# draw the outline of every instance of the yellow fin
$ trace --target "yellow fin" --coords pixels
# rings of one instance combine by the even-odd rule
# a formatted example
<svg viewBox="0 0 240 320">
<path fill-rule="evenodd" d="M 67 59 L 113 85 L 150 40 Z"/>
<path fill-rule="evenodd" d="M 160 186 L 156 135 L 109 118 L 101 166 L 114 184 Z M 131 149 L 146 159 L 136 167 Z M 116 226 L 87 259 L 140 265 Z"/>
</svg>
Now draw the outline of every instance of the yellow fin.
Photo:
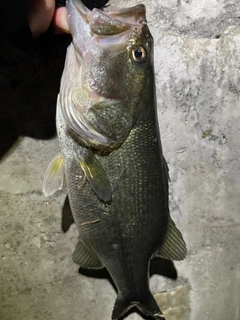
<svg viewBox="0 0 240 320">
<path fill-rule="evenodd" d="M 96 194 L 101 201 L 102 199 L 105 203 L 106 202 L 110 201 L 112 196 L 112 186 L 109 180 L 105 171 L 100 163 L 93 154 L 90 150 L 86 151 L 83 157 L 79 157 L 78 159 L 79 163 L 85 174 L 93 190 Z"/>
<path fill-rule="evenodd" d="M 92 251 L 90 247 L 86 245 L 86 244 L 80 237 L 79 240 L 77 244 L 73 253 L 72 258 L 73 262 L 81 266 L 82 267 L 92 269 L 100 269 L 104 267 L 102 263 L 96 254 Z"/>
<path fill-rule="evenodd" d="M 184 259 L 186 257 L 187 251 L 185 241 L 184 241 L 181 233 L 177 228 L 175 225 L 169 214 L 168 219 L 168 228 L 163 242 L 159 249 L 157 250 L 156 255 L 157 256 L 161 257 L 166 259 L 179 261 Z"/>
<path fill-rule="evenodd" d="M 64 185 L 65 181 L 64 166 L 64 160 L 61 154 L 57 154 L 50 163 L 45 173 L 42 186 L 42 190 L 45 196 L 49 196 L 53 195 L 56 191 L 62 189 Z"/>
</svg>

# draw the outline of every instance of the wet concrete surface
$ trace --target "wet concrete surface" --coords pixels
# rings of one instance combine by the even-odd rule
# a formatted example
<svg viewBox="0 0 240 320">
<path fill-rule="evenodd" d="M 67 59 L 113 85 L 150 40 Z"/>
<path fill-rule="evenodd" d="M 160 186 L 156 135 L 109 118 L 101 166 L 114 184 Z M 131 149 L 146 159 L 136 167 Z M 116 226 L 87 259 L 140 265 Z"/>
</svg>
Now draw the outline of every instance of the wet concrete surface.
<svg viewBox="0 0 240 320">
<path fill-rule="evenodd" d="M 172 216 L 185 238 L 188 248 L 188 256 L 185 261 L 173 263 L 153 263 L 150 283 L 152 291 L 167 320 L 240 320 L 240 255 L 239 246 L 240 230 L 239 199 L 240 185 L 239 181 L 240 167 L 239 159 L 240 79 L 239 61 L 240 39 L 240 5 L 235 1 L 182 1 L 169 0 L 157 1 L 149 0 L 147 5 L 149 25 L 155 40 L 155 64 L 159 119 L 164 153 L 170 168 L 170 203 Z M 31 58 L 6 44 L 2 48 L 0 58 L 0 134 L 1 138 L 0 153 L 0 215 L 1 219 L 0 246 L 0 320 L 51 320 L 110 319 L 116 293 L 106 275 L 93 278 L 78 272 L 78 268 L 70 259 L 77 240 L 77 232 L 69 214 L 67 205 L 63 206 L 66 196 L 64 190 L 49 198 L 43 196 L 41 186 L 44 173 L 49 162 L 59 150 L 55 132 L 55 105 L 66 45 L 66 40 L 59 40 L 46 54 L 42 52 Z M 118 6 L 130 6 L 141 2 L 123 0 Z M 126 319 L 142 319 L 141 315 L 132 312 Z"/>
</svg>

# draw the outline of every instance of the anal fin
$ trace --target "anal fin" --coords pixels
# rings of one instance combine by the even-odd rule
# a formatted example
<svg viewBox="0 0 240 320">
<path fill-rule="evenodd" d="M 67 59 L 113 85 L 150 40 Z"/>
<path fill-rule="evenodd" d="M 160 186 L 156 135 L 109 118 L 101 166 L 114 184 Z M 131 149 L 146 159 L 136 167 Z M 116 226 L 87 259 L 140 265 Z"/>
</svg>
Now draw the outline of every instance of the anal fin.
<svg viewBox="0 0 240 320">
<path fill-rule="evenodd" d="M 85 242 L 80 238 L 77 244 L 73 253 L 72 258 L 73 262 L 80 266 L 84 268 L 95 269 L 100 269 L 104 267 L 102 263 L 98 257 L 89 246 L 87 246 Z"/>
<path fill-rule="evenodd" d="M 155 256 L 158 256 L 166 259 L 179 261 L 184 259 L 186 257 L 187 251 L 186 245 L 181 233 L 177 228 L 175 225 L 169 214 L 168 219 L 168 228 L 163 242 L 159 249 L 157 251 Z"/>
</svg>

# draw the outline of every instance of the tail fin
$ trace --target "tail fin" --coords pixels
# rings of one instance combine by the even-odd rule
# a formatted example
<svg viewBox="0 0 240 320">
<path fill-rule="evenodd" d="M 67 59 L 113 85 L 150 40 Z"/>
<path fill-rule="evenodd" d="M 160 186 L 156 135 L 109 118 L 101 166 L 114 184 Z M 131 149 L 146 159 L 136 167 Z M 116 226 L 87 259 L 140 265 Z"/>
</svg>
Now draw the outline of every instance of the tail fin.
<svg viewBox="0 0 240 320">
<path fill-rule="evenodd" d="M 130 309 L 135 306 L 144 314 L 147 316 L 150 316 L 157 320 L 163 320 L 165 319 L 161 311 L 151 293 L 149 291 L 149 293 L 145 299 L 138 300 L 125 298 L 119 295 L 118 296 L 115 303 L 112 315 L 112 320 L 117 320 L 121 317 Z"/>
</svg>

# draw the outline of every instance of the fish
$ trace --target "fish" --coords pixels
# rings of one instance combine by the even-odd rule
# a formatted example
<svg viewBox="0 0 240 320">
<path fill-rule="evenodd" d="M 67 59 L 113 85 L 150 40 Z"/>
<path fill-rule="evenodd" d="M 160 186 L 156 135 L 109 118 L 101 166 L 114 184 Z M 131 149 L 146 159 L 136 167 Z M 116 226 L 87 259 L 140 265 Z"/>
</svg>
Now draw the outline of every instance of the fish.
<svg viewBox="0 0 240 320">
<path fill-rule="evenodd" d="M 79 238 L 72 256 L 74 262 L 83 268 L 94 269 L 107 269 L 117 288 L 117 297 L 113 308 L 112 319 L 116 320 L 125 315 L 128 310 L 135 306 L 144 314 L 155 319 L 164 319 L 164 315 L 155 300 L 149 288 L 149 264 L 152 258 L 157 257 L 173 260 L 183 260 L 187 253 L 186 245 L 182 235 L 171 218 L 169 210 L 169 172 L 167 163 L 163 155 L 158 122 L 154 65 L 154 47 L 153 38 L 147 25 L 145 5 L 141 4 L 129 8 L 115 9 L 107 8 L 88 10 L 80 0 L 68 0 L 67 4 L 68 18 L 73 41 L 68 48 L 57 101 L 56 122 L 60 151 L 49 164 L 43 180 L 43 193 L 47 196 L 53 195 L 59 189 L 66 188 L 75 223 L 79 234 Z"/>
</svg>

